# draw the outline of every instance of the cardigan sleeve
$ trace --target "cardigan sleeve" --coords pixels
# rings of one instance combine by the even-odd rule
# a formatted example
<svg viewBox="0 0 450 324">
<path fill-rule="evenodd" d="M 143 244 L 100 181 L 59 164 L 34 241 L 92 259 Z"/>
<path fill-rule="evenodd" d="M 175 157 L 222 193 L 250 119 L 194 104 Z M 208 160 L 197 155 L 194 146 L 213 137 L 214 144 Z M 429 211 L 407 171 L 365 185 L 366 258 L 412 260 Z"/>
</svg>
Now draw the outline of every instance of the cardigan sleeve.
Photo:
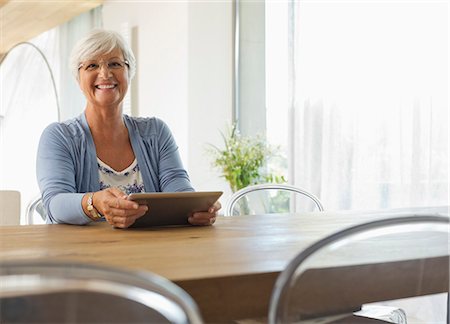
<svg viewBox="0 0 450 324">
<path fill-rule="evenodd" d="M 41 136 L 38 148 L 37 156 L 36 171 L 38 183 L 42 194 L 43 205 L 47 214 L 46 223 L 56 223 L 85 224 L 91 222 L 90 218 L 86 216 L 82 208 L 81 201 L 84 193 L 77 193 L 76 186 L 76 172 L 75 159 L 76 155 L 70 141 L 70 133 L 63 124 L 57 123 L 53 123 L 46 128 Z"/>
<path fill-rule="evenodd" d="M 158 125 L 157 130 L 158 143 L 159 153 L 158 151 L 159 159 L 159 175 L 161 191 L 171 192 L 190 191 L 195 191 L 191 184 L 187 171 L 184 169 L 177 145 L 173 136 L 169 128 L 166 123 L 159 119 L 155 119 Z"/>
</svg>

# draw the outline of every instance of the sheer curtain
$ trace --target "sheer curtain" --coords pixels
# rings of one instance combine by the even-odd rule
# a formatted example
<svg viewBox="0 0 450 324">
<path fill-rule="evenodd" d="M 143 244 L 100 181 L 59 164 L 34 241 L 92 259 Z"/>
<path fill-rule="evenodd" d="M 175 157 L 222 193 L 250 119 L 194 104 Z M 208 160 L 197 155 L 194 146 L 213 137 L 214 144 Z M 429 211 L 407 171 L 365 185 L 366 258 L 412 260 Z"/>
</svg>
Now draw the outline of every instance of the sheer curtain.
<svg viewBox="0 0 450 324">
<path fill-rule="evenodd" d="M 295 1 L 293 5 L 293 34 L 292 61 L 293 65 L 291 119 L 292 148 L 291 157 L 291 178 L 296 185 L 307 188 L 319 196 L 327 209 L 370 209 L 438 205 L 448 205 L 448 70 L 448 21 L 448 4 L 438 1 L 407 1 L 401 2 L 367 1 L 354 2 L 348 1 Z"/>
<path fill-rule="evenodd" d="M 57 100 L 51 79 L 50 73 L 39 51 L 29 45 L 20 45 L 11 51 L 2 64 L 0 70 L 0 90 L 1 96 L 0 117 L 0 189 L 19 190 L 21 194 L 21 224 L 25 223 L 25 213 L 28 203 L 35 197 L 39 195 L 35 172 L 36 154 L 40 136 L 44 128 L 50 123 L 58 120 Z M 60 100 L 60 119 L 66 119 L 79 114 L 84 108 L 84 99 L 75 81 L 68 79 L 73 79 L 68 68 L 68 53 L 76 40 L 85 32 L 101 24 L 100 9 L 95 9 L 90 12 L 82 15 L 63 25 L 42 34 L 30 41 L 43 53 L 50 65 L 55 79 L 58 96 Z"/>
</svg>

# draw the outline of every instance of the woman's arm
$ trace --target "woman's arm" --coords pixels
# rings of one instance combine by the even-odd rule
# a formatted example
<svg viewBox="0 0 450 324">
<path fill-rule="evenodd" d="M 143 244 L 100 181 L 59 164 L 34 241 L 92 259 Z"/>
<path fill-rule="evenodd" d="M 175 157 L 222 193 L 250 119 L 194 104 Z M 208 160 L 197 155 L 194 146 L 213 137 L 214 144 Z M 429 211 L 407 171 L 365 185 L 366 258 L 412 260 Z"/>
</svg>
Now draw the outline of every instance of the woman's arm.
<svg viewBox="0 0 450 324">
<path fill-rule="evenodd" d="M 46 128 L 41 136 L 38 148 L 36 169 L 38 183 L 42 194 L 43 204 L 47 214 L 46 223 L 53 223 L 85 224 L 92 221 L 84 212 L 82 206 L 82 200 L 85 193 L 77 193 L 75 180 L 77 176 L 82 176 L 76 174 L 76 169 L 74 157 L 80 158 L 80 154 L 76 152 L 69 136 L 69 132 L 64 128 L 67 126 L 57 123 L 53 123 Z"/>
<path fill-rule="evenodd" d="M 173 136 L 168 126 L 163 121 L 156 119 L 158 126 L 158 135 L 159 160 L 158 162 L 161 191 L 171 192 L 186 191 L 195 191 L 191 184 L 187 173 L 183 166 L 177 145 Z"/>
</svg>

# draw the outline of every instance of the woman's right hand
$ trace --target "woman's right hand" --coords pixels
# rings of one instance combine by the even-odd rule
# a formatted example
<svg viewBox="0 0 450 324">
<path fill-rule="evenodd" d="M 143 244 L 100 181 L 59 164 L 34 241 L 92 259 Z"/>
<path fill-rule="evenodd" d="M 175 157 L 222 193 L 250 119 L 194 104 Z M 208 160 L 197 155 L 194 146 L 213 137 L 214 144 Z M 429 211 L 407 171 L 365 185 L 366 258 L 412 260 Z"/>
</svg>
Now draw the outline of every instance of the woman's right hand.
<svg viewBox="0 0 450 324">
<path fill-rule="evenodd" d="M 136 219 L 144 215 L 148 209 L 148 205 L 140 205 L 136 202 L 127 199 L 128 196 L 123 192 L 117 188 L 113 187 L 100 191 L 94 193 L 93 198 L 93 204 L 99 213 L 103 215 L 108 223 L 118 228 L 127 228 L 133 224 Z"/>
</svg>

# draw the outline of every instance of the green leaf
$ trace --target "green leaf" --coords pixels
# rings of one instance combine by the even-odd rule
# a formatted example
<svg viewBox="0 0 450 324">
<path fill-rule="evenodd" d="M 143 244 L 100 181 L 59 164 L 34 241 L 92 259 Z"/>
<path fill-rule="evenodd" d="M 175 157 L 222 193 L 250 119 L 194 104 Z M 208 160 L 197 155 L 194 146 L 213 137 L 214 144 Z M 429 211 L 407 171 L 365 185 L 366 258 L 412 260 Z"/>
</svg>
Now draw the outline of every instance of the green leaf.
<svg viewBox="0 0 450 324">
<path fill-rule="evenodd" d="M 265 140 L 260 136 L 250 137 L 241 136 L 235 122 L 227 134 L 221 133 L 224 144 L 224 149 L 221 149 L 209 143 L 210 149 L 208 152 L 213 158 L 212 165 L 221 171 L 221 176 L 225 178 L 234 192 L 249 185 L 256 184 L 263 182 L 274 182 L 281 183 L 286 181 L 283 175 L 267 173 L 267 160 L 274 156 L 278 150 L 267 144 Z"/>
</svg>

